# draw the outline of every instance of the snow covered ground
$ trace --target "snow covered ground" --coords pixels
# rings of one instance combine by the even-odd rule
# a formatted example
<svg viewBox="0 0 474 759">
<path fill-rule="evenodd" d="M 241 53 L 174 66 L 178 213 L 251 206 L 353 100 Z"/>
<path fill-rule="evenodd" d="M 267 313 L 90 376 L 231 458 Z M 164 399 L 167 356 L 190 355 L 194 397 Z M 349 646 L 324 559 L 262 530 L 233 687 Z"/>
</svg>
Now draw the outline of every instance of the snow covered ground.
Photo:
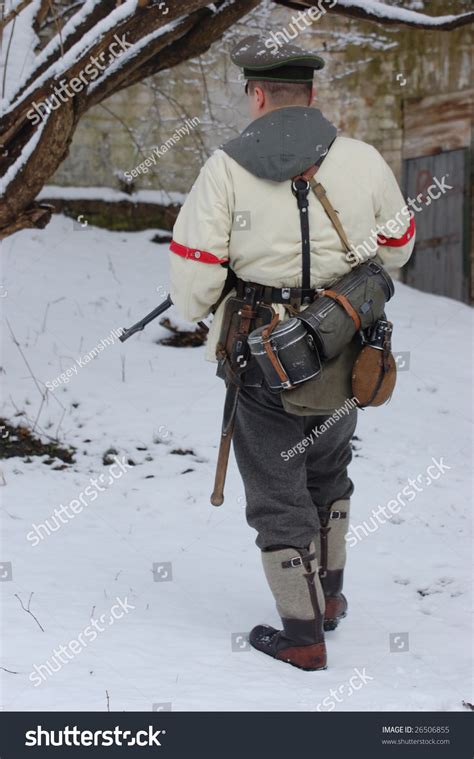
<svg viewBox="0 0 474 759">
<path fill-rule="evenodd" d="M 156 324 L 124 345 L 114 341 L 89 362 L 84 358 L 117 328 L 128 326 L 162 300 L 167 286 L 167 248 L 150 242 L 155 231 L 127 234 L 84 227 L 57 216 L 45 231 L 24 231 L 3 242 L 0 302 L 3 309 L 3 415 L 11 420 L 22 410 L 47 433 L 78 449 L 74 466 L 56 471 L 42 459 L 2 461 L 2 531 L 0 584 L 3 634 L 0 705 L 6 710 L 106 710 L 108 693 L 111 711 L 164 709 L 181 710 L 463 710 L 462 701 L 471 701 L 470 624 L 471 523 L 470 452 L 472 311 L 463 304 L 400 286 L 388 312 L 395 322 L 395 350 L 401 352 L 398 391 L 388 407 L 361 412 L 351 473 L 356 484 L 351 525 L 369 524 L 372 511 L 396 498 L 411 478 L 419 481 L 420 492 L 398 514 L 350 547 L 347 580 L 350 614 L 337 631 L 328 634 L 329 669 L 320 673 L 304 673 L 247 648 L 243 637 L 256 622 L 278 623 L 273 601 L 265 584 L 253 533 L 245 523 L 243 486 L 232 460 L 223 508 L 209 506 L 224 390 L 200 349 L 178 349 L 155 344 L 166 332 Z M 35 530 L 63 505 L 61 529 L 39 539 Z M 112 470 L 102 456 L 111 447 L 136 466 Z M 428 486 L 425 475 L 433 457 L 449 468 Z M 32 370 L 33 378 L 8 329 L 5 316 Z M 41 389 L 57 382 L 41 410 Z"/>
</svg>

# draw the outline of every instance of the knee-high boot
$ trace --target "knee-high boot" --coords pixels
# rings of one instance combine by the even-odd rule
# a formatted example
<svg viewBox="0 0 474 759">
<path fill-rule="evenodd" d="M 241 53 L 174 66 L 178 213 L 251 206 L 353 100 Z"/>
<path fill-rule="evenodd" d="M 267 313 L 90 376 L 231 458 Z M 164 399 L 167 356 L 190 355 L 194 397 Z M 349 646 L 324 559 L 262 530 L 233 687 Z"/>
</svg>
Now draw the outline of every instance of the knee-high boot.
<svg viewBox="0 0 474 759">
<path fill-rule="evenodd" d="M 311 544 L 308 548 L 296 548 L 281 546 L 276 546 L 262 552 L 262 559 L 266 577 L 276 602 L 278 612 L 282 620 L 283 629 L 279 630 L 266 625 L 259 625 L 250 632 L 249 641 L 253 647 L 279 660 L 285 661 L 304 670 L 317 670 L 326 668 L 326 652 L 323 627 L 324 607 L 324 596 L 318 574 L 315 545 Z"/>
</svg>

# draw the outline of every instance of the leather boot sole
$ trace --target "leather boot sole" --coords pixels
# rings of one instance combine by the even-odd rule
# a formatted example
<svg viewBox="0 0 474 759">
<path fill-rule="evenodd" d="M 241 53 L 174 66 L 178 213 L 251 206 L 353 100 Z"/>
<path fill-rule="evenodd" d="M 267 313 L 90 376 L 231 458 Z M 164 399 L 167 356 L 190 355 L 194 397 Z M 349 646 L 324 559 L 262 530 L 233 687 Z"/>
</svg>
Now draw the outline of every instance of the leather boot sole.
<svg viewBox="0 0 474 759">
<path fill-rule="evenodd" d="M 278 650 L 277 644 L 277 640 L 279 636 L 279 631 L 269 626 L 263 625 L 259 625 L 252 630 L 249 636 L 249 642 L 255 649 L 276 659 L 290 664 L 305 671 L 317 671 L 327 669 L 327 656 L 326 647 L 324 642 L 301 646 L 291 646 Z"/>
</svg>

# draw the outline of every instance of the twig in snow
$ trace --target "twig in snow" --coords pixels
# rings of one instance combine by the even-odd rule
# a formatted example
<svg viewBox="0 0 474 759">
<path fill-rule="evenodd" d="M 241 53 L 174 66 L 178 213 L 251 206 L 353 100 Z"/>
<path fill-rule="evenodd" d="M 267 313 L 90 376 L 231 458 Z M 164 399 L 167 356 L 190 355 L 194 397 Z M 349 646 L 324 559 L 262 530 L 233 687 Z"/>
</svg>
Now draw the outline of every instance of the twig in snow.
<svg viewBox="0 0 474 759">
<path fill-rule="evenodd" d="M 56 430 L 56 440 L 59 440 L 59 431 L 63 421 L 66 413 L 66 409 L 64 408 L 63 407 L 63 412 L 61 417 L 58 423 Z"/>
<path fill-rule="evenodd" d="M 107 706 L 107 711 L 110 712 L 110 700 L 108 691 L 106 689 Z"/>
<path fill-rule="evenodd" d="M 64 296 L 61 297 L 51 302 L 48 302 L 45 311 L 42 327 L 40 334 L 44 334 L 46 327 L 47 318 L 49 313 L 50 306 L 60 302 L 65 299 Z"/>
<path fill-rule="evenodd" d="M 82 318 L 84 318 L 84 315 L 81 308 L 79 301 L 76 298 L 74 301 L 77 307 L 79 313 Z"/>
<path fill-rule="evenodd" d="M 32 369 L 22 349 L 20 344 L 15 335 L 8 319 L 6 319 L 7 324 L 14 344 L 18 349 L 37 388 L 42 398 L 42 402 L 40 408 L 41 409 L 48 391 L 49 390 L 42 390 L 40 386 L 39 382 L 34 374 Z M 35 426 L 36 427 L 37 420 L 36 419 Z"/>
<path fill-rule="evenodd" d="M 46 391 L 43 395 L 35 421 L 33 425 L 32 431 L 34 432 L 36 429 L 45 401 L 47 393 Z"/>
<path fill-rule="evenodd" d="M 42 389 L 39 381 L 34 374 L 32 369 L 24 353 L 20 344 L 13 331 L 8 319 L 6 319 L 7 324 L 14 344 L 19 351 L 38 390 L 42 399 L 39 412 L 33 426 L 33 430 L 37 429 L 40 430 L 38 424 L 39 416 L 46 398 L 50 395 L 58 404 L 63 409 L 63 413 L 57 427 L 56 436 L 56 440 L 58 442 L 59 430 L 66 412 L 66 409 L 59 399 L 46 388 Z M 24 411 L 26 417 L 31 424 L 31 421 Z"/>
<path fill-rule="evenodd" d="M 2 666 L 0 666 L 0 670 L 4 671 L 8 673 L 16 675 L 21 673 L 16 671 L 12 671 Z"/>
<path fill-rule="evenodd" d="M 43 393 L 27 359 L 22 349 L 20 344 L 15 335 L 8 319 L 6 319 L 13 342 L 18 349 L 35 383 L 40 394 L 42 395 Z"/>
<path fill-rule="evenodd" d="M 14 400 L 10 394 L 9 398 L 10 402 L 17 413 L 17 416 L 23 416 L 28 423 L 32 426 L 33 422 L 32 418 L 24 411 L 20 411 Z M 46 432 L 38 425 L 37 428 L 41 435 L 47 439 L 53 442 L 57 443 L 58 439 L 50 435 Z M 65 409 L 62 403 L 57 399 L 56 399 L 59 404 L 65 413 Z"/>
<path fill-rule="evenodd" d="M 41 333 L 42 335 L 45 331 L 47 319 L 48 314 L 51 303 L 49 302 L 48 302 L 46 307 L 42 326 Z"/>
<path fill-rule="evenodd" d="M 18 599 L 20 603 L 23 610 L 31 616 L 32 616 L 42 631 L 44 632 L 44 629 L 34 614 L 31 612 L 30 607 L 32 598 L 34 593 L 32 592 L 29 599 L 28 603 L 28 607 L 25 607 L 22 600 L 18 594 L 14 594 Z"/>
<path fill-rule="evenodd" d="M 121 284 L 121 282 L 118 278 L 116 274 L 116 272 L 112 262 L 110 254 L 108 254 L 108 261 L 109 263 L 108 268 L 111 272 L 115 280 L 118 284 Z"/>
</svg>

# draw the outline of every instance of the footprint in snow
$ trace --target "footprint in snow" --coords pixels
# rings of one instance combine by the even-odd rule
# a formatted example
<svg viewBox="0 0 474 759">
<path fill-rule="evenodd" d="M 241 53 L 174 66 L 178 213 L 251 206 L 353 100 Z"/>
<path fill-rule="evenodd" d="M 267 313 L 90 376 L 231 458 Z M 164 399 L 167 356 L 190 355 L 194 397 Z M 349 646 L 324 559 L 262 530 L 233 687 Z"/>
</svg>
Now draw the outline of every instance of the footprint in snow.
<svg viewBox="0 0 474 759">
<path fill-rule="evenodd" d="M 409 578 L 397 577 L 394 577 L 394 583 L 406 586 L 410 584 L 410 580 Z"/>
</svg>

